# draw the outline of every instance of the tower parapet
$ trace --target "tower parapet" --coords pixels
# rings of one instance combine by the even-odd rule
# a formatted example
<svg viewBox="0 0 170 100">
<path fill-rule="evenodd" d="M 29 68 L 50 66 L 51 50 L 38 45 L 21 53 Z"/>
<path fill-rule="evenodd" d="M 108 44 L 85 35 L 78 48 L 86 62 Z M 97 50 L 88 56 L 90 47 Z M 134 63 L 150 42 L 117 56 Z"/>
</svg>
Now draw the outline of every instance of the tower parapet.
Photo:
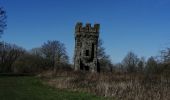
<svg viewBox="0 0 170 100">
<path fill-rule="evenodd" d="M 77 22 L 75 29 L 77 34 L 78 33 L 94 33 L 98 34 L 99 32 L 100 24 L 94 24 L 93 28 L 90 23 L 87 23 L 84 27 L 83 24 L 79 22 L 78 24 Z"/>
</svg>

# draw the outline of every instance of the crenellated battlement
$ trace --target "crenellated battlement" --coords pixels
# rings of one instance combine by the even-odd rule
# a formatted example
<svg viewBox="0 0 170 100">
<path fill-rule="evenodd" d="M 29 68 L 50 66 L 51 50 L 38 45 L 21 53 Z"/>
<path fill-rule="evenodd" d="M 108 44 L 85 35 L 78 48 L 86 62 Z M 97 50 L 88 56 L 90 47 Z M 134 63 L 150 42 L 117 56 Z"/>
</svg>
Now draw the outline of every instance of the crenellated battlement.
<svg viewBox="0 0 170 100">
<path fill-rule="evenodd" d="M 87 23 L 84 27 L 83 24 L 80 22 L 79 21 L 76 25 L 75 29 L 76 33 L 94 33 L 98 34 L 99 33 L 100 25 L 101 24 L 94 24 L 94 26 L 90 26 L 92 25 L 89 23 Z"/>
</svg>

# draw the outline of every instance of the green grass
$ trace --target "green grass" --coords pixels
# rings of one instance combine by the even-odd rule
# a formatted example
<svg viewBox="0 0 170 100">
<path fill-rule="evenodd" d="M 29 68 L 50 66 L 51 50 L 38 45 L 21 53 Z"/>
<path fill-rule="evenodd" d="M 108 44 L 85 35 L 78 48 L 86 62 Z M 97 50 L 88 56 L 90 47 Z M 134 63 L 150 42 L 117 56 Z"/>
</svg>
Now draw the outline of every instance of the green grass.
<svg viewBox="0 0 170 100">
<path fill-rule="evenodd" d="M 42 84 L 40 79 L 33 77 L 21 76 L 15 77 L 17 76 L 0 76 L 0 100 L 102 100 L 106 99 L 102 97 L 98 97 L 91 94 L 85 93 L 73 92 L 65 90 L 61 90 L 50 87 Z"/>
</svg>

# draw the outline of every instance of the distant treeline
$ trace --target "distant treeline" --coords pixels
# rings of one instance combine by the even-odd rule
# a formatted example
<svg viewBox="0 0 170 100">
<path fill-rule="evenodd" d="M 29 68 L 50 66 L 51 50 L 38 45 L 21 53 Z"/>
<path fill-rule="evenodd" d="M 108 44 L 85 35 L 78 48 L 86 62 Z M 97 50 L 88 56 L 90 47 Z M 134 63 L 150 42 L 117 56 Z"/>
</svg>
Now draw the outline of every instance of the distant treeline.
<svg viewBox="0 0 170 100">
<path fill-rule="evenodd" d="M 52 41 L 48 41 L 43 44 L 40 47 L 34 48 L 29 51 L 28 51 L 23 48 L 13 44 L 11 44 L 4 42 L 0 42 L 0 73 L 38 73 L 45 70 L 51 70 L 55 71 L 60 70 L 72 70 L 74 66 L 69 63 L 69 58 L 66 51 L 65 45 L 59 41 L 55 40 Z M 134 53 L 133 52 L 129 52 L 124 58 L 121 63 L 115 64 L 112 63 L 110 59 L 109 55 L 106 54 L 105 49 L 102 45 L 102 41 L 100 40 L 99 39 L 98 53 L 99 63 L 101 68 L 101 72 L 112 72 L 133 73 L 139 73 L 148 75 L 153 74 L 166 74 L 170 73 L 170 48 L 165 49 L 161 52 L 159 57 L 151 57 L 147 60 L 146 61 L 144 57 L 140 58 Z"/>
</svg>

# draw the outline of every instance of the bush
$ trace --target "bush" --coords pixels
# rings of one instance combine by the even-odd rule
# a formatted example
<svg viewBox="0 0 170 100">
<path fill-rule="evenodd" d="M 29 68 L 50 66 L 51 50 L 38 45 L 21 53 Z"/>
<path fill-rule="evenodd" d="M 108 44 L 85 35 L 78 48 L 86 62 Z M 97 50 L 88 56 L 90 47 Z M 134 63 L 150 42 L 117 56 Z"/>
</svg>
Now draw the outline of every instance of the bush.
<svg viewBox="0 0 170 100">
<path fill-rule="evenodd" d="M 15 73 L 35 73 L 40 72 L 43 68 L 44 70 L 44 59 L 40 57 L 34 55 L 28 54 L 24 54 L 23 56 L 18 58 L 14 63 L 12 66 L 14 74 Z"/>
</svg>

